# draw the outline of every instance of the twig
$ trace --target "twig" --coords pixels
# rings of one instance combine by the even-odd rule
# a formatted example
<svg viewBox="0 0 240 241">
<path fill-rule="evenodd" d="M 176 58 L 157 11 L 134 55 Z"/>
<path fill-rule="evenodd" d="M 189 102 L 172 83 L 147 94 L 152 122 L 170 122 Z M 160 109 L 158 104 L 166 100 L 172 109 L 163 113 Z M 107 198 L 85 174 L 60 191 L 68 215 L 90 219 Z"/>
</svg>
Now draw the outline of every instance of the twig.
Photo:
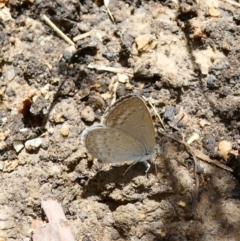
<svg viewBox="0 0 240 241">
<path fill-rule="evenodd" d="M 43 15 L 42 18 L 57 34 L 60 37 L 66 42 L 70 45 L 75 46 L 74 42 L 71 42 L 73 41 L 69 38 L 58 28 L 57 27 L 46 15 Z"/>
<path fill-rule="evenodd" d="M 188 150 L 191 150 L 191 155 L 193 152 L 193 155 L 204 161 L 214 165 L 220 168 L 230 172 L 233 172 L 233 170 L 229 167 L 225 165 L 218 162 L 217 160 L 211 159 L 207 156 L 205 155 L 200 151 L 190 146 L 185 142 L 177 139 L 172 136 L 167 134 L 160 130 L 157 131 L 160 133 L 160 134 L 165 136 L 176 141 L 177 142 L 184 145 Z"/>
<path fill-rule="evenodd" d="M 112 22 L 116 21 L 115 20 L 109 8 L 108 7 L 109 1 L 111 0 L 104 0 L 104 4 L 107 11 L 109 15 Z"/>
<path fill-rule="evenodd" d="M 76 42 L 79 40 L 83 39 L 90 36 L 95 33 L 95 30 L 92 30 L 83 34 L 78 35 L 73 38 L 73 41 Z"/>
<path fill-rule="evenodd" d="M 195 156 L 204 161 L 215 165 L 215 166 L 219 166 L 218 167 L 228 171 L 231 172 L 233 172 L 233 170 L 229 167 L 225 165 L 218 162 L 217 160 L 211 159 L 200 151 L 196 149 L 195 150 L 192 146 L 192 150 L 195 155 Z"/>
<path fill-rule="evenodd" d="M 129 76 L 132 77 L 133 75 L 133 71 L 129 69 L 126 70 L 126 69 L 111 67 L 100 65 L 93 64 L 89 64 L 87 67 L 91 69 L 96 69 L 102 71 L 106 71 L 116 73 L 124 73 Z"/>
<path fill-rule="evenodd" d="M 70 229 L 68 221 L 65 216 L 64 212 L 60 204 L 55 201 L 51 199 L 47 200 L 42 200 L 41 204 L 44 211 L 46 215 L 48 222 L 42 222 L 39 220 L 33 220 L 32 225 L 34 232 L 32 238 L 33 241 L 47 241 L 51 240 L 68 241 L 73 241 L 75 240 L 73 235 Z"/>
<path fill-rule="evenodd" d="M 169 135 L 160 130 L 158 130 L 159 133 L 179 143 L 184 145 L 186 149 L 191 155 L 194 161 L 194 167 L 195 183 L 195 187 L 193 195 L 192 213 L 194 213 L 196 209 L 198 196 L 199 190 L 199 178 L 197 174 L 197 161 L 196 156 L 202 160 L 215 165 L 223 169 L 228 171 L 232 172 L 234 171 L 230 168 L 216 161 L 209 158 L 203 154 L 199 151 L 193 148 L 187 143 L 183 141 L 177 139 L 172 136 Z"/>
<path fill-rule="evenodd" d="M 234 1 L 230 0 L 220 0 L 222 1 L 233 5 L 236 6 L 240 7 L 240 4 Z"/>
<path fill-rule="evenodd" d="M 177 139 L 172 136 L 169 135 L 159 130 L 158 131 L 159 133 L 165 136 L 174 140 L 179 143 L 184 145 L 186 149 L 191 155 L 194 161 L 194 168 L 195 184 L 195 188 L 193 194 L 192 212 L 193 213 L 194 213 L 196 209 L 198 196 L 199 192 L 199 178 L 197 174 L 197 160 L 190 146 L 185 142 Z"/>
<path fill-rule="evenodd" d="M 148 102 L 149 104 L 152 108 L 155 114 L 158 118 L 161 124 L 163 129 L 166 130 L 163 122 L 155 107 L 149 100 Z M 147 102 L 147 100 L 143 95 L 143 99 Z"/>
</svg>

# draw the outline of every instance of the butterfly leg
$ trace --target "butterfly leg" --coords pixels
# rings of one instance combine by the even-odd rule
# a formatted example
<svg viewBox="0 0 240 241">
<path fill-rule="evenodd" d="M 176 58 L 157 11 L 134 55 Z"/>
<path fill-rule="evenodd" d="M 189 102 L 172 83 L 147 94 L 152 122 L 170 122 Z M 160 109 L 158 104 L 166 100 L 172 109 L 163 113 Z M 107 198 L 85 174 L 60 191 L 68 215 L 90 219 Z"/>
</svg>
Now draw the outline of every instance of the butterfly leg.
<svg viewBox="0 0 240 241">
<path fill-rule="evenodd" d="M 151 166 L 150 165 L 145 159 L 144 161 L 142 161 L 146 167 L 147 168 L 145 172 L 146 177 Z"/>
<path fill-rule="evenodd" d="M 123 176 L 127 173 L 130 168 L 138 162 L 138 160 L 136 161 L 134 161 L 127 169 L 123 174 L 122 176 Z"/>
</svg>

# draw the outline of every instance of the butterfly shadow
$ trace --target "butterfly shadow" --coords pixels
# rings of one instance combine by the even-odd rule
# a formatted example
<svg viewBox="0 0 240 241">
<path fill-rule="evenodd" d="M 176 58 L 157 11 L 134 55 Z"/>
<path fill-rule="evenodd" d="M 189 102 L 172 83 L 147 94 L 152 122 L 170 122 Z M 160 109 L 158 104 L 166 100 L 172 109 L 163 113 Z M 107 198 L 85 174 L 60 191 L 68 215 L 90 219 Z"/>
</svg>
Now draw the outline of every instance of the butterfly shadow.
<svg viewBox="0 0 240 241">
<path fill-rule="evenodd" d="M 96 174 L 95 176 L 94 176 L 86 182 L 86 184 L 83 189 L 82 197 L 86 198 L 90 196 L 93 196 L 98 195 L 102 197 L 106 197 L 108 193 L 112 193 L 110 192 L 116 188 L 121 189 L 122 189 L 127 185 L 132 182 L 133 179 L 137 177 L 141 176 L 147 179 L 148 177 L 145 175 L 146 167 L 143 163 L 138 162 L 130 167 L 131 163 L 126 164 L 118 166 L 113 166 L 108 170 L 99 170 Z M 150 175 L 151 173 L 155 174 L 155 167 L 153 163 L 148 173 Z M 125 171 L 129 168 L 127 172 Z"/>
</svg>

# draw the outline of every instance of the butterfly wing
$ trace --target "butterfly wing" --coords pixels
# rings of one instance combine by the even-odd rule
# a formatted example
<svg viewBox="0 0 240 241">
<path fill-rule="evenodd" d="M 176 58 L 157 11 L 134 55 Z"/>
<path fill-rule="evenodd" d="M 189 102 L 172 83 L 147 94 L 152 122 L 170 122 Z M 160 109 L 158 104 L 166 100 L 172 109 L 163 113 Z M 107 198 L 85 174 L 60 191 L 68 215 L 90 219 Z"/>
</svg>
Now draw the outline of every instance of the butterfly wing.
<svg viewBox="0 0 240 241">
<path fill-rule="evenodd" d="M 155 146 L 155 134 L 153 122 L 151 116 L 147 107 L 144 101 L 140 97 L 136 96 L 128 96 L 121 99 L 114 104 L 109 110 L 105 116 L 102 123 L 108 127 L 112 127 L 126 133 L 134 138 L 144 146 L 147 154 L 154 152 Z"/>
<path fill-rule="evenodd" d="M 145 147 L 134 138 L 121 131 L 117 129 L 100 125 L 96 125 L 89 128 L 88 130 L 84 135 L 85 146 L 92 155 L 96 157 L 101 161 L 109 163 L 116 163 L 128 161 L 136 161 L 141 159 L 145 154 Z"/>
</svg>

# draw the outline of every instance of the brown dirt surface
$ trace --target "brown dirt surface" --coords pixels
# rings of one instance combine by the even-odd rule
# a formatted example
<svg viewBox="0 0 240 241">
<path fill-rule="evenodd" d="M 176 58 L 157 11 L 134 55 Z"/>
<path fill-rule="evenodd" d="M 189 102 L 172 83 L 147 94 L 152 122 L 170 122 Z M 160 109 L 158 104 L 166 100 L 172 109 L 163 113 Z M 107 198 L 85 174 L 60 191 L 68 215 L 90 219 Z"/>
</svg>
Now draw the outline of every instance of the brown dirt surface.
<svg viewBox="0 0 240 241">
<path fill-rule="evenodd" d="M 9 241 L 16 240 L 31 241 L 34 231 L 32 224 L 38 220 L 47 221 L 41 206 L 41 201 L 50 198 L 56 200 L 62 206 L 75 240 L 90 241 L 114 240 L 145 241 L 240 241 L 240 42 L 240 4 L 236 1 L 193 1 L 189 0 L 155 1 L 124 1 L 110 0 L 108 7 L 114 18 L 113 23 L 102 1 L 86 1 L 63 0 L 56 1 L 34 0 L 10 0 L 0 2 L 0 240 Z M 139 94 L 156 108 L 149 107 L 155 125 L 157 156 L 146 178 L 144 164 L 138 163 L 122 176 L 130 164 L 103 165 L 89 154 L 81 143 L 80 135 L 85 128 L 99 121 L 114 100 L 129 94 Z M 43 19 L 44 14 L 75 44 L 69 46 Z M 199 152 L 195 167 L 193 157 L 183 142 Z M 163 136 L 157 114 L 161 116 L 168 136 Z M 207 162 L 211 160 L 228 167 L 232 172 Z"/>
</svg>

